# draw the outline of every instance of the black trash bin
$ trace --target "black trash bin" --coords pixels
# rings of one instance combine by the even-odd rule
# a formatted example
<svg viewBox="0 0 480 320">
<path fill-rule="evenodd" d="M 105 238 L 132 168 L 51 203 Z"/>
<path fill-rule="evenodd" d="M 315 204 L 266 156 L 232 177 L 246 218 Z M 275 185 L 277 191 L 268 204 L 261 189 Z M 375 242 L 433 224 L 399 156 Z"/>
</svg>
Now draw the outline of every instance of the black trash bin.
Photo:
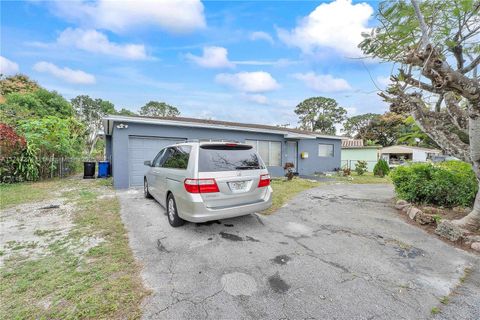
<svg viewBox="0 0 480 320">
<path fill-rule="evenodd" d="M 84 162 L 84 174 L 83 178 L 86 179 L 94 179 L 95 177 L 95 169 L 96 163 L 94 162 Z"/>
</svg>

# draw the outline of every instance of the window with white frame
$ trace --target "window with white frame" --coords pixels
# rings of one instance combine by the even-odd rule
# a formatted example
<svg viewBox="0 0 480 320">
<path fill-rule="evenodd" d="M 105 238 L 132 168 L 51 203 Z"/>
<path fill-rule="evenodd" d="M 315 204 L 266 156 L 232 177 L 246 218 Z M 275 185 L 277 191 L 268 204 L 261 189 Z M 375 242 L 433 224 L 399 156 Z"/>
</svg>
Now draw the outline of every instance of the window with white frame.
<svg viewBox="0 0 480 320">
<path fill-rule="evenodd" d="M 318 155 L 320 157 L 333 157 L 334 155 L 334 148 L 333 144 L 319 144 Z"/>
<path fill-rule="evenodd" d="M 245 143 L 253 146 L 253 147 L 258 153 L 264 162 L 266 166 L 281 166 L 281 142 L 276 141 L 254 140 L 245 140 Z"/>
</svg>

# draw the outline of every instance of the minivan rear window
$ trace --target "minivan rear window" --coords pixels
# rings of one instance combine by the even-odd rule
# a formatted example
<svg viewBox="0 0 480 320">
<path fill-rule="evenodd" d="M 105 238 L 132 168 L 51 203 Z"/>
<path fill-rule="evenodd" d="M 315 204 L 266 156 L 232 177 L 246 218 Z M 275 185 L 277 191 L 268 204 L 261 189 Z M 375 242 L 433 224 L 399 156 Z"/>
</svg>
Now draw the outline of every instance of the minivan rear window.
<svg viewBox="0 0 480 320">
<path fill-rule="evenodd" d="M 263 169 L 263 167 L 256 152 L 251 146 L 245 145 L 204 145 L 200 147 L 199 154 L 199 172 L 206 172 L 231 171 L 240 170 L 248 170 Z"/>
</svg>

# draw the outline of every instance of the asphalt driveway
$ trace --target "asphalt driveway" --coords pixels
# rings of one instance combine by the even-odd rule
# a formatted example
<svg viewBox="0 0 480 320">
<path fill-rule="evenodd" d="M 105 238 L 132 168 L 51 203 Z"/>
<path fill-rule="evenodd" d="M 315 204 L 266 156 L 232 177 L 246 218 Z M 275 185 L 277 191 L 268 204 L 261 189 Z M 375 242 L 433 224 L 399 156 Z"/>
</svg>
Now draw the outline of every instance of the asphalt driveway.
<svg viewBox="0 0 480 320">
<path fill-rule="evenodd" d="M 174 229 L 169 226 L 164 209 L 153 200 L 144 199 L 140 189 L 118 192 L 122 207 L 122 217 L 129 232 L 130 243 L 136 257 L 143 266 L 142 275 L 147 286 L 152 289 L 152 294 L 144 303 L 144 319 L 414 319 L 432 318 L 431 309 L 438 306 L 444 310 L 437 318 L 464 319 L 477 319 L 480 314 L 480 289 L 474 280 L 478 279 L 479 257 L 450 246 L 401 220 L 390 204 L 394 193 L 389 185 L 342 185 L 324 186 L 304 192 L 272 216 L 253 215 L 206 224 L 190 224 Z M 464 285 L 457 290 L 468 268 L 473 270 Z M 440 305 L 439 299 L 451 295 L 447 306 Z"/>
</svg>

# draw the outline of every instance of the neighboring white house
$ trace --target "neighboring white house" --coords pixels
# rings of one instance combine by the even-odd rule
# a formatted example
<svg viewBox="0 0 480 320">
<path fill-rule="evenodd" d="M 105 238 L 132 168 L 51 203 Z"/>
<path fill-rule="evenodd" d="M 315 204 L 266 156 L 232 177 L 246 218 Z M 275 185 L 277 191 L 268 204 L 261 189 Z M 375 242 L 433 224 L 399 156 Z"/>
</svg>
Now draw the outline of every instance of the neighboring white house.
<svg viewBox="0 0 480 320">
<path fill-rule="evenodd" d="M 424 148 L 420 147 L 399 145 L 394 145 L 396 146 L 385 147 L 379 150 L 380 158 L 385 160 L 391 165 L 395 166 L 403 163 L 407 161 L 418 162 L 425 162 L 433 157 L 442 154 L 441 150 Z"/>
</svg>

